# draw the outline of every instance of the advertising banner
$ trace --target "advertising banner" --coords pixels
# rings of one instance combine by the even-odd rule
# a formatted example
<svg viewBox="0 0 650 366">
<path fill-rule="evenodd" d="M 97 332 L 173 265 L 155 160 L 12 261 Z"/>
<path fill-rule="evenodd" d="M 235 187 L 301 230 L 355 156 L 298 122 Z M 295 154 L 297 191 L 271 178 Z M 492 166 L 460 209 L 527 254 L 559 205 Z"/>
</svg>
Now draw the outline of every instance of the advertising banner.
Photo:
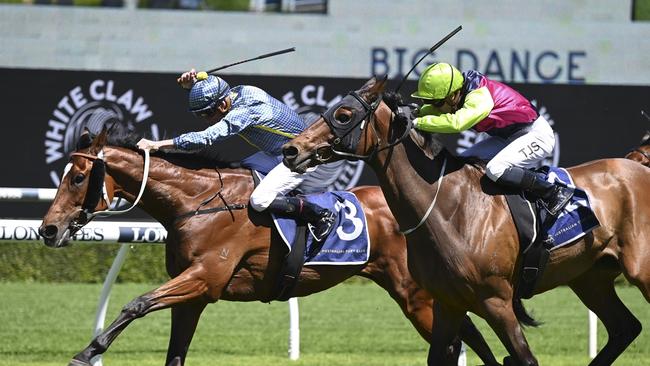
<svg viewBox="0 0 650 366">
<path fill-rule="evenodd" d="M 78 137 L 84 127 L 98 132 L 107 121 L 118 121 L 124 127 L 152 139 L 167 139 L 184 132 L 201 130 L 209 126 L 187 111 L 187 92 L 176 84 L 177 74 L 11 69 L 0 69 L 0 76 L 5 86 L 0 92 L 3 108 L 3 142 L 0 146 L 2 161 L 1 187 L 56 187 Z M 650 123 L 641 116 L 641 109 L 650 110 L 650 87 L 632 86 L 618 86 L 511 84 L 532 101 L 553 125 L 558 141 L 554 157 L 547 164 L 569 166 L 599 158 L 620 157 L 637 145 Z M 367 80 L 344 78 L 284 77 L 239 75 L 229 75 L 225 78 L 231 85 L 248 84 L 262 88 L 309 119 L 314 119 L 348 92 L 359 88 Z M 361 162 L 342 164 L 337 188 L 362 184 L 377 184 L 374 176 Z M 209 152 L 221 160 L 234 161 L 253 153 L 255 149 L 238 137 L 234 137 Z M 452 152 L 458 153 L 483 138 L 475 132 L 467 131 L 461 134 L 444 136 L 445 143 Z M 43 215 L 45 209 L 37 205 L 27 208 L 17 203 L 0 203 L 0 215 L 11 217 L 26 217 L 38 207 L 37 215 Z M 408 81 L 401 90 L 407 96 L 416 88 L 416 81 Z M 397 80 L 388 85 L 396 86 Z"/>
</svg>

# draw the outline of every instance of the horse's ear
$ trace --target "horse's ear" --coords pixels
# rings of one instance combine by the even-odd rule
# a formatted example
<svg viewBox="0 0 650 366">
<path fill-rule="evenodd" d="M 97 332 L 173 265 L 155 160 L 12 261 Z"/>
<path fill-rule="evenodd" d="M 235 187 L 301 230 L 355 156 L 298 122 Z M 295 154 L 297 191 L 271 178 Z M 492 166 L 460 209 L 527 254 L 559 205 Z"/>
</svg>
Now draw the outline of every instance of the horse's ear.
<svg viewBox="0 0 650 366">
<path fill-rule="evenodd" d="M 84 132 L 80 135 L 76 145 L 76 149 L 77 151 L 79 150 L 86 149 L 90 147 L 92 143 L 92 138 L 90 132 L 90 130 L 86 127 L 84 127 Z"/>
<path fill-rule="evenodd" d="M 91 151 L 97 154 L 106 144 L 108 136 L 108 130 L 106 126 L 104 126 L 99 134 L 93 139 L 91 147 Z"/>
<path fill-rule="evenodd" d="M 379 80 L 374 76 L 370 79 L 369 79 L 359 91 L 362 94 L 366 96 L 368 100 L 374 101 L 384 90 L 387 79 L 387 76 L 385 76 Z"/>
<path fill-rule="evenodd" d="M 369 90 L 372 86 L 376 84 L 377 80 L 375 76 L 374 76 L 368 80 L 358 91 L 359 92 L 365 92 Z"/>
</svg>

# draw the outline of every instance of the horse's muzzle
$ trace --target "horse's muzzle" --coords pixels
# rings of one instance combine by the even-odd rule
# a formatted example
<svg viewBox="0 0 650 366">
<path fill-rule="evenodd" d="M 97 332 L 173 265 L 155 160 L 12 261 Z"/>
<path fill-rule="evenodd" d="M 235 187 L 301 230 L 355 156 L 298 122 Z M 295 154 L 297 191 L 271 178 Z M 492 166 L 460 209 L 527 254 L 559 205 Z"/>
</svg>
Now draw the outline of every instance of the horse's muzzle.
<svg viewBox="0 0 650 366">
<path fill-rule="evenodd" d="M 70 233 L 71 232 L 70 228 L 67 228 L 61 233 L 58 226 L 54 225 L 43 225 L 38 229 L 39 233 L 43 239 L 46 246 L 56 248 L 62 247 L 67 245 L 71 236 Z"/>
</svg>

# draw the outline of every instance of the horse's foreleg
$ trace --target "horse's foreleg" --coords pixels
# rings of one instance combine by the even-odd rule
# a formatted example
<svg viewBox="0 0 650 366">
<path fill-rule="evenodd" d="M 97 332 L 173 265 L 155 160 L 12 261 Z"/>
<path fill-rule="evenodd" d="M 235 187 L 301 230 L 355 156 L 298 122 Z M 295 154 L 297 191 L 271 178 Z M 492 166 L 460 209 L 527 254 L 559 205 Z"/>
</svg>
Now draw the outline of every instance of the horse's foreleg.
<svg viewBox="0 0 650 366">
<path fill-rule="evenodd" d="M 203 269 L 197 266 L 189 268 L 157 289 L 136 298 L 124 307 L 118 317 L 102 333 L 95 337 L 87 347 L 75 356 L 69 366 L 82 366 L 90 365 L 91 358 L 104 353 L 119 334 L 134 320 L 144 316 L 150 312 L 167 308 L 176 304 L 184 303 L 193 300 L 206 301 L 205 296 L 208 291 L 208 285 L 205 280 L 207 276 Z"/>
<path fill-rule="evenodd" d="M 596 314 L 603 323 L 608 333 L 608 342 L 591 362 L 590 366 L 603 365 L 611 365 L 615 360 L 641 332 L 641 324 L 622 302 L 614 290 L 614 279 L 619 272 L 596 269 L 592 269 L 572 281 L 569 285 L 585 305 Z"/>
<path fill-rule="evenodd" d="M 195 331 L 201 314 L 207 304 L 205 301 L 190 302 L 192 303 L 174 305 L 171 309 L 171 331 L 167 355 L 166 365 L 170 366 L 183 365 L 193 336 Z"/>
<path fill-rule="evenodd" d="M 433 323 L 433 300 L 431 295 L 412 280 L 406 266 L 402 269 L 394 262 L 381 271 L 369 266 L 370 277 L 379 285 L 387 291 L 398 304 L 403 312 L 419 333 L 427 342 L 431 342 L 431 327 Z M 500 365 L 482 335 L 467 315 L 461 325 L 459 335 L 461 340 L 465 342 L 477 355 L 486 366 Z"/>
<path fill-rule="evenodd" d="M 466 315 L 462 323 L 459 334 L 461 340 L 467 344 L 477 355 L 486 366 L 494 365 L 492 366 L 500 365 L 496 359 L 485 339 L 468 315 Z"/>
<path fill-rule="evenodd" d="M 433 324 L 427 361 L 428 366 L 441 365 L 453 366 L 457 365 L 458 353 L 455 352 L 460 345 L 460 341 L 458 337 L 459 330 L 466 315 L 464 311 L 460 311 L 446 306 L 438 302 L 434 302 L 433 307 Z"/>
<path fill-rule="evenodd" d="M 537 366 L 538 362 L 531 352 L 528 344 L 513 310 L 512 303 L 512 298 L 506 299 L 498 297 L 492 297 L 482 302 L 484 312 L 483 316 L 490 326 L 495 332 L 509 353 L 516 361 L 518 365 L 529 366 Z M 505 363 L 507 365 L 509 361 L 507 359 Z"/>
</svg>

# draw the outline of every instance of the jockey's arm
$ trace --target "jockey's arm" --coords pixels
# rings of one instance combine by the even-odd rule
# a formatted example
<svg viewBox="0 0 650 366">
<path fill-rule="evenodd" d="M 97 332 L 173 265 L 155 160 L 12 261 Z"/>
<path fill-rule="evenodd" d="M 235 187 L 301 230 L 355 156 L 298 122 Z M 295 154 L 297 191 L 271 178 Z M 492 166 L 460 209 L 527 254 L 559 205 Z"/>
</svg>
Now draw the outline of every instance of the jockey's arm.
<svg viewBox="0 0 650 366">
<path fill-rule="evenodd" d="M 239 133 L 255 122 L 256 118 L 256 114 L 248 109 L 237 108 L 229 111 L 227 115 L 222 118 L 222 120 L 202 131 L 185 133 L 173 139 L 173 148 L 177 150 L 186 151 L 190 152 L 200 150 L 208 147 Z"/>
<path fill-rule="evenodd" d="M 434 107 L 430 105 L 423 106 L 421 110 L 421 116 L 414 120 L 414 127 L 425 132 L 440 133 L 458 133 L 469 129 L 486 118 L 494 107 L 494 102 L 487 87 L 482 87 L 468 93 L 462 107 L 454 113 L 437 113 Z"/>
</svg>

